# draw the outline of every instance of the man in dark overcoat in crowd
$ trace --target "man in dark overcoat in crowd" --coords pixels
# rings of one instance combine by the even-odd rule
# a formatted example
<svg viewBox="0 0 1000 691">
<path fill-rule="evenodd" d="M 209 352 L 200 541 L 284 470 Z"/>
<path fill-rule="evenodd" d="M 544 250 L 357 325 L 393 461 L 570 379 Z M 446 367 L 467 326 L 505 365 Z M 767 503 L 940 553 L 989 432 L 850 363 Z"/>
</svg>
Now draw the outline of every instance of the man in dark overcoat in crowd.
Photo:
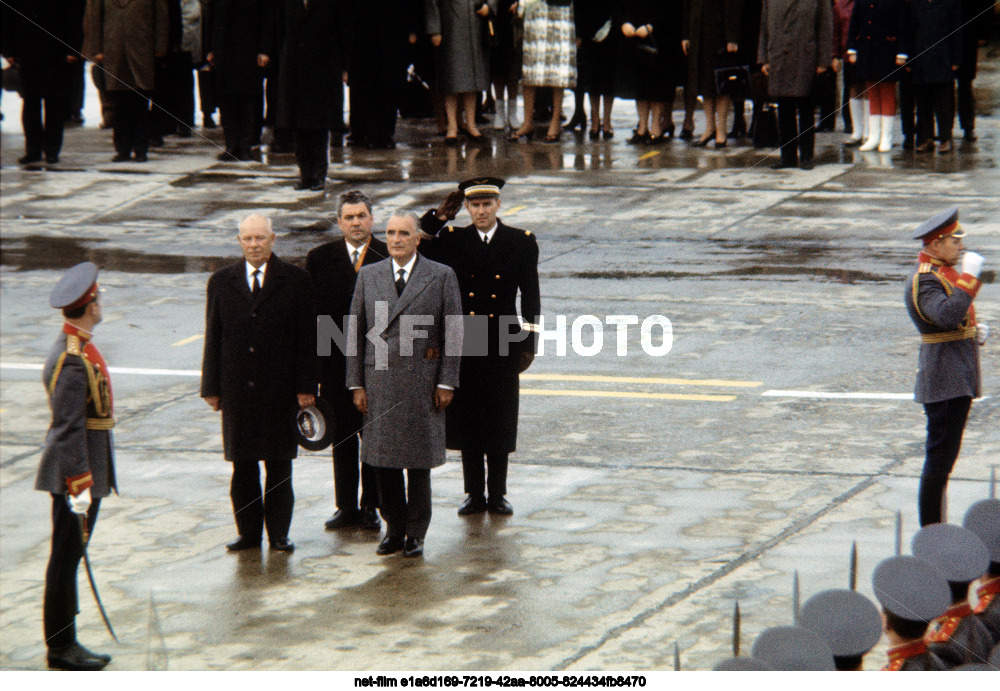
<svg viewBox="0 0 1000 691">
<path fill-rule="evenodd" d="M 376 3 L 365 0 L 350 0 L 350 29 L 348 33 L 351 44 L 346 69 L 349 74 L 351 143 L 366 148 L 395 148 L 394 138 L 397 112 L 405 84 L 411 44 L 416 44 L 419 29 L 422 25 L 422 3 L 411 0 L 392 0 Z"/>
<path fill-rule="evenodd" d="M 448 414 L 448 447 L 462 452 L 464 484 L 468 496 L 459 509 L 459 516 L 488 512 L 509 516 L 514 510 L 506 499 L 508 455 L 516 449 L 520 373 L 529 367 L 534 357 L 540 302 L 537 268 L 538 246 L 534 236 L 528 231 L 509 227 L 497 219 L 503 180 L 496 178 L 478 178 L 462 182 L 438 209 L 429 210 L 421 219 L 422 231 L 437 236 L 421 244 L 422 254 L 453 267 L 459 279 L 464 314 L 484 321 L 488 340 L 486 355 L 462 357 L 462 385 Z M 463 202 L 474 223 L 461 229 L 444 225 L 454 219 Z M 519 291 L 522 326 L 518 326 L 516 299 Z"/>
<path fill-rule="evenodd" d="M 336 112 L 336 107 L 343 102 L 335 97 L 336 90 L 342 89 L 347 24 L 342 3 L 336 0 L 278 0 L 281 4 L 282 44 L 280 67 L 277 126 L 291 129 L 294 135 L 295 151 L 300 177 L 294 189 L 320 191 L 324 190 L 328 166 L 329 131 L 342 122 L 342 113 Z"/>
<path fill-rule="evenodd" d="M 445 413 L 458 386 L 463 333 L 458 285 L 453 269 L 417 255 L 420 234 L 416 215 L 398 211 L 388 220 L 386 234 L 389 259 L 361 268 L 351 304 L 351 315 L 358 321 L 353 339 L 357 348 L 348 353 L 346 383 L 367 426 L 361 460 L 377 468 L 381 512 L 388 531 L 375 552 L 383 557 L 401 551 L 405 557 L 421 557 L 431 517 L 431 469 L 445 464 Z"/>
<path fill-rule="evenodd" d="M 975 117 L 976 101 L 972 84 L 977 74 L 979 47 L 986 45 L 994 19 L 994 0 L 961 0 L 962 50 L 962 58 L 956 75 L 958 84 L 958 116 L 965 140 L 971 142 L 977 139 L 975 132 Z"/>
<path fill-rule="evenodd" d="M 923 0 L 908 3 L 910 30 L 909 60 L 906 67 L 912 78 L 917 111 L 915 151 L 934 152 L 934 123 L 936 119 L 940 153 L 952 151 L 952 135 L 955 107 L 955 80 L 962 59 L 961 22 L 961 0 Z"/>
<path fill-rule="evenodd" d="M 336 504 L 337 510 L 324 526 L 329 530 L 361 525 L 364 529 L 377 530 L 381 527 L 377 513 L 378 493 L 374 468 L 363 463 L 359 465 L 359 440 L 363 430 L 362 416 L 354 405 L 352 395 L 345 386 L 345 354 L 335 346 L 331 346 L 331 354 L 320 359 L 320 395 L 331 404 L 335 414 L 335 432 L 332 449 Z M 381 261 L 388 257 L 386 244 L 372 235 L 374 223 L 371 200 L 360 191 L 349 191 L 339 198 L 337 223 L 344 236 L 313 249 L 307 255 L 306 268 L 312 278 L 316 293 L 319 319 L 331 318 L 338 329 L 346 333 L 345 319 L 349 313 L 358 272 L 363 266 Z M 361 483 L 360 504 L 358 493 L 359 478 Z"/>
<path fill-rule="evenodd" d="M 112 160 L 116 162 L 127 161 L 134 155 L 134 161 L 146 162 L 150 136 L 150 98 L 156 86 L 156 61 L 166 55 L 168 46 L 168 10 L 166 0 L 134 0 L 124 3 L 114 0 L 88 0 L 84 25 L 85 30 L 84 53 L 88 59 L 102 67 L 104 72 L 104 85 L 112 102 L 113 118 L 113 136 L 116 153 Z"/>
<path fill-rule="evenodd" d="M 113 405 L 109 371 L 104 359 L 93 343 L 93 330 L 103 317 L 95 264 L 84 262 L 67 271 L 50 294 L 50 306 L 61 310 L 65 321 L 44 365 L 42 376 L 52 414 L 34 489 L 50 493 L 52 526 L 51 552 L 46 573 L 43 610 L 48 666 L 55 669 L 78 670 L 100 670 L 110 662 L 111 656 L 93 653 L 77 643 L 75 619 L 78 612 L 77 569 L 84 552 L 84 528 L 92 534 L 102 498 L 117 490 L 114 467 L 112 430 L 114 426 Z"/>
<path fill-rule="evenodd" d="M 25 154 L 17 161 L 23 165 L 41 161 L 43 154 L 47 163 L 58 164 L 66 118 L 70 115 L 68 100 L 73 67 L 82 60 L 78 52 L 82 49 L 84 0 L 12 0 L 10 8 L 4 7 L 2 31 L 3 56 L 20 69 L 22 106 L 22 124 L 25 137 Z M 45 111 L 44 126 L 42 116 L 43 102 Z"/>
<path fill-rule="evenodd" d="M 212 0 L 207 9 L 205 20 L 205 55 L 216 76 L 216 95 L 220 110 L 226 149 L 218 158 L 225 161 L 251 161 L 251 148 L 259 143 L 262 123 L 263 71 L 267 66 L 274 51 L 273 12 L 268 0 Z"/>
<path fill-rule="evenodd" d="M 200 394 L 214 410 L 221 410 L 224 455 L 233 465 L 231 495 L 239 539 L 226 546 L 231 551 L 259 548 L 265 524 L 271 549 L 290 552 L 295 548 L 287 536 L 293 509 L 292 461 L 297 455 L 295 428 L 297 410 L 315 404 L 318 367 L 315 342 L 316 313 L 311 279 L 304 270 L 286 262 L 271 253 L 276 237 L 267 218 L 252 214 L 241 223 L 238 237 L 245 259 L 215 272 L 208 282 L 205 341 Z M 266 471 L 266 491 L 262 496 L 259 478 L 259 462 L 263 459 Z"/>
</svg>

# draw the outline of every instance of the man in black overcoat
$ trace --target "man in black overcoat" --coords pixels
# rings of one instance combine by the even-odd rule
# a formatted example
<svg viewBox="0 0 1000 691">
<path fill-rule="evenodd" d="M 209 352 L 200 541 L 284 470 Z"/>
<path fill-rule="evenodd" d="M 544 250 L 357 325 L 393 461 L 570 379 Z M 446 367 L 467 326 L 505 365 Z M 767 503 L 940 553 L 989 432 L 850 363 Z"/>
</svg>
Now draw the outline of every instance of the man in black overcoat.
<svg viewBox="0 0 1000 691">
<path fill-rule="evenodd" d="M 459 509 L 459 516 L 488 511 L 505 516 L 514 513 L 509 501 L 505 500 L 508 456 L 516 447 L 519 394 L 519 374 L 529 367 L 534 357 L 540 302 L 537 268 L 538 246 L 531 232 L 510 227 L 497 220 L 503 179 L 486 177 L 464 181 L 438 208 L 429 211 L 421 218 L 421 229 L 435 238 L 420 245 L 421 254 L 452 267 L 458 277 L 464 314 L 486 322 L 481 328 L 473 319 L 466 326 L 466 344 L 476 339 L 475 332 L 487 333 L 486 355 L 462 357 L 460 378 L 462 384 L 447 415 L 447 448 L 461 450 L 465 490 L 469 495 Z M 455 217 L 463 201 L 474 223 L 461 229 L 444 225 Z M 518 325 L 516 298 L 519 291 L 522 325 Z"/>
<path fill-rule="evenodd" d="M 336 419 L 332 453 L 335 489 L 336 511 L 325 527 L 330 530 L 360 525 L 367 530 L 379 530 L 377 483 L 375 469 L 364 463 L 359 464 L 359 437 L 363 426 L 361 414 L 354 405 L 353 397 L 345 385 L 345 353 L 331 343 L 331 353 L 320 360 L 320 395 L 333 406 Z M 371 200 L 361 191 L 349 191 L 339 198 L 337 223 L 344 236 L 313 249 L 307 255 L 306 266 L 315 287 L 320 320 L 330 318 L 337 329 L 346 334 L 345 316 L 349 315 L 357 274 L 362 266 L 381 261 L 389 256 L 385 243 L 372 235 L 373 221 Z M 361 484 L 360 505 L 358 494 L 359 476 Z"/>
<path fill-rule="evenodd" d="M 17 162 L 24 165 L 41 161 L 43 153 L 48 164 L 58 163 L 69 106 L 70 87 L 73 65 L 81 61 L 80 52 L 83 41 L 84 0 L 12 0 L 10 7 L 5 7 L 3 17 L 3 55 L 21 71 L 22 123 L 25 139 L 25 153 Z M 43 126 L 42 111 L 43 101 L 45 113 Z"/>
<path fill-rule="evenodd" d="M 289 128 L 294 132 L 295 152 L 301 176 L 294 189 L 320 191 L 324 189 L 328 166 L 329 131 L 342 122 L 342 113 L 335 111 L 342 102 L 334 96 L 342 87 L 344 64 L 346 22 L 341 2 L 337 0 L 279 0 L 283 40 L 281 49 L 277 126 Z"/>
<path fill-rule="evenodd" d="M 406 81 L 407 68 L 410 61 L 410 44 L 416 44 L 422 21 L 423 3 L 410 0 L 391 0 L 374 4 L 368 0 L 350 0 L 350 35 L 351 45 L 346 68 L 349 76 L 351 143 L 368 148 L 393 148 L 397 111 Z"/>
<path fill-rule="evenodd" d="M 315 403 L 318 367 L 315 342 L 316 313 L 310 276 L 302 269 L 281 260 L 271 252 L 276 238 L 269 219 L 253 214 L 240 223 L 239 237 L 244 259 L 214 273 L 208 282 L 205 341 L 202 372 L 201 395 L 214 410 L 221 410 L 224 454 L 233 465 L 231 496 L 240 539 L 226 546 L 231 551 L 259 548 L 265 524 L 271 548 L 290 552 L 295 548 L 287 536 L 294 502 L 291 477 L 292 461 L 297 455 L 295 420 L 298 409 Z M 266 492 L 261 494 L 258 462 L 263 460 L 266 471 Z"/>
<path fill-rule="evenodd" d="M 207 7 L 205 22 L 205 56 L 217 77 L 216 90 L 224 133 L 226 150 L 218 156 L 221 161 L 245 161 L 251 159 L 251 150 L 259 141 L 262 122 L 263 76 L 274 50 L 273 12 L 267 0 L 213 0 Z"/>
</svg>

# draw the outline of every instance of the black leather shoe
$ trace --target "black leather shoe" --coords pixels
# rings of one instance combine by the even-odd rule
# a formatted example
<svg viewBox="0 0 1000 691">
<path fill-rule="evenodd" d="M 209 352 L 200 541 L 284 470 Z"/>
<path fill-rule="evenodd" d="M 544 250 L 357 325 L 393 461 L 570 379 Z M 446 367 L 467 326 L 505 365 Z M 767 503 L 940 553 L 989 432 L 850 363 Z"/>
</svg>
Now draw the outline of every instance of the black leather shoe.
<svg viewBox="0 0 1000 691">
<path fill-rule="evenodd" d="M 249 538 L 241 537 L 239 539 L 226 545 L 226 549 L 229 551 L 241 551 L 251 549 L 260 549 L 261 544 L 259 539 L 255 541 Z"/>
<path fill-rule="evenodd" d="M 77 643 L 62 648 L 50 649 L 47 656 L 48 668 L 75 671 L 98 671 L 104 669 L 110 661 L 110 656 L 97 656 L 91 653 Z"/>
<path fill-rule="evenodd" d="M 144 163 L 148 161 L 148 157 L 146 153 L 136 153 L 133 158 L 134 162 Z"/>
<path fill-rule="evenodd" d="M 814 167 L 814 163 L 810 158 L 801 160 L 799 165 L 800 169 L 805 170 L 812 170 Z"/>
<path fill-rule="evenodd" d="M 381 527 L 381 522 L 375 507 L 363 507 L 361 511 L 361 528 L 370 531 L 379 531 Z"/>
<path fill-rule="evenodd" d="M 423 555 L 423 541 L 413 537 L 406 537 L 403 549 L 403 556 L 409 558 L 418 557 Z"/>
<path fill-rule="evenodd" d="M 21 165 L 27 165 L 43 161 L 42 160 L 42 156 L 39 154 L 26 154 L 18 159 L 18 163 Z"/>
<path fill-rule="evenodd" d="M 503 497 L 496 499 L 491 497 L 487 502 L 487 509 L 491 514 L 502 515 L 513 515 L 514 511 L 512 505 Z"/>
<path fill-rule="evenodd" d="M 46 163 L 51 165 L 59 163 L 59 156 L 56 154 L 46 154 L 45 159 Z"/>
<path fill-rule="evenodd" d="M 293 189 L 297 191 L 301 191 L 306 190 L 311 188 L 312 184 L 310 181 L 300 180 L 294 185 Z"/>
<path fill-rule="evenodd" d="M 116 154 L 111 158 L 111 162 L 125 162 L 129 161 L 131 157 L 130 154 Z"/>
<path fill-rule="evenodd" d="M 789 168 L 794 168 L 798 165 L 796 161 L 780 160 L 780 161 L 772 165 L 771 168 L 777 170 Z"/>
<path fill-rule="evenodd" d="M 376 550 L 376 554 L 380 556 L 385 556 L 393 554 L 404 549 L 405 540 L 403 536 L 395 536 L 387 535 L 380 543 Z"/>
<path fill-rule="evenodd" d="M 356 512 L 348 512 L 338 509 L 329 520 L 325 521 L 325 530 L 335 530 L 350 527 L 354 527 L 358 525 L 360 521 L 360 513 Z"/>
<path fill-rule="evenodd" d="M 308 188 L 312 191 L 325 191 L 325 181 L 316 181 Z"/>
<path fill-rule="evenodd" d="M 461 505 L 458 510 L 458 515 L 463 516 L 484 513 L 487 509 L 486 501 L 484 495 L 469 495 Z"/>
<path fill-rule="evenodd" d="M 77 646 L 81 649 L 87 654 L 94 658 L 108 662 L 112 661 L 112 656 L 107 654 L 94 653 L 77 642 Z"/>
<path fill-rule="evenodd" d="M 270 543 L 270 549 L 278 551 L 291 552 L 295 550 L 294 544 L 286 538 L 282 538 Z"/>
<path fill-rule="evenodd" d="M 693 130 L 687 129 L 682 129 L 679 138 L 682 140 L 689 141 L 693 139 Z"/>
</svg>

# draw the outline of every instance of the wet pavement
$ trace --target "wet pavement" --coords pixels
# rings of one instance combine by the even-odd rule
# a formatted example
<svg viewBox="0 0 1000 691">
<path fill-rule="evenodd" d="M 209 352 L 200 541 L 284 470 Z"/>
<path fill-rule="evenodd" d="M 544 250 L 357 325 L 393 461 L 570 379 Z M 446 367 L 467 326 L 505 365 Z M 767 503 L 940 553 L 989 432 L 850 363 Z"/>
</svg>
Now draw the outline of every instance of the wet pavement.
<svg viewBox="0 0 1000 691">
<path fill-rule="evenodd" d="M 672 668 L 676 645 L 684 669 L 708 669 L 731 653 L 731 610 L 740 601 L 745 651 L 762 628 L 791 621 L 793 573 L 799 572 L 803 599 L 824 588 L 846 586 L 851 543 L 859 543 L 859 589 L 870 595 L 870 571 L 894 549 L 896 511 L 902 511 L 905 543 L 917 528 L 916 489 L 922 461 L 924 412 L 910 400 L 919 342 L 902 305 L 902 287 L 914 268 L 913 226 L 948 204 L 960 205 L 969 245 L 987 258 L 976 312 L 996 333 L 982 350 L 984 399 L 974 404 L 948 498 L 953 521 L 988 492 L 989 469 L 1000 460 L 998 267 L 1000 263 L 1000 51 L 980 61 L 978 141 L 947 155 L 865 154 L 842 147 L 843 132 L 818 134 L 815 170 L 771 171 L 776 154 L 740 143 L 721 151 L 695 149 L 682 142 L 636 148 L 625 143 L 635 110 L 618 101 L 615 140 L 596 142 L 565 135 L 561 144 L 509 143 L 493 132 L 489 146 L 446 148 L 428 120 L 403 124 L 394 152 L 334 148 L 326 194 L 294 192 L 295 160 L 283 154 L 255 163 L 218 163 L 220 130 L 199 130 L 193 139 L 171 139 L 144 164 L 110 163 L 110 134 L 91 125 L 68 131 L 60 165 L 24 170 L 15 165 L 23 144 L 8 94 L 2 141 L 0 311 L 0 668 L 43 668 L 40 613 L 48 539 L 48 497 L 31 490 L 48 415 L 38 369 L 61 322 L 46 302 L 60 269 L 87 259 L 101 265 L 106 317 L 96 338 L 114 373 L 120 496 L 104 501 L 91 555 L 104 600 L 123 644 L 112 644 L 85 589 L 81 590 L 80 638 L 87 646 L 114 654 L 113 669 L 342 670 L 651 670 Z M 458 518 L 463 483 L 457 455 L 433 474 L 434 512 L 423 560 L 376 557 L 374 534 L 323 532 L 334 505 L 330 452 L 301 453 L 295 465 L 294 553 L 227 554 L 222 546 L 235 536 L 217 418 L 197 396 L 207 275 L 237 257 L 236 225 L 251 210 L 271 215 L 279 235 L 276 252 L 295 261 L 332 236 L 337 194 L 359 187 L 375 199 L 377 227 L 398 207 L 423 212 L 460 179 L 484 173 L 507 177 L 500 217 L 538 235 L 543 313 L 548 330 L 565 314 L 569 344 L 563 357 L 552 339 L 523 379 L 518 447 L 508 481 L 514 517 Z M 609 327 L 598 355 L 579 355 L 569 326 L 581 315 L 664 315 L 672 324 L 672 349 L 662 358 L 645 354 L 637 325 L 630 328 L 623 356 Z M 865 664 L 882 665 L 884 642 Z M 577 345 L 590 346 L 594 332 L 586 326 Z"/>
</svg>

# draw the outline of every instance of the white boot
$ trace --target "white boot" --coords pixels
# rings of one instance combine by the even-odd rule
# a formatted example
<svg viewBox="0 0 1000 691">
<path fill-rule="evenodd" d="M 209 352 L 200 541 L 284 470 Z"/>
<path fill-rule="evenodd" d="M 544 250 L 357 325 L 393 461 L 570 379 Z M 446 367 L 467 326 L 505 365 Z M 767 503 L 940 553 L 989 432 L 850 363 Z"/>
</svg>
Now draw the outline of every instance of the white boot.
<svg viewBox="0 0 1000 691">
<path fill-rule="evenodd" d="M 507 126 L 512 130 L 520 130 L 521 124 L 518 120 L 517 114 L 518 108 L 518 102 L 516 96 L 508 101 L 507 120 Z"/>
<path fill-rule="evenodd" d="M 881 134 L 878 149 L 879 152 L 887 152 L 891 150 L 893 142 L 893 133 L 895 122 L 895 116 L 881 116 Z"/>
<path fill-rule="evenodd" d="M 866 118 L 861 99 L 851 98 L 848 105 L 852 123 L 852 131 L 850 136 L 845 140 L 845 144 L 852 146 L 862 143 L 862 134 L 864 126 L 864 121 Z"/>
<path fill-rule="evenodd" d="M 868 98 L 860 99 L 862 106 L 862 113 L 860 133 L 860 139 L 863 141 L 867 139 L 869 132 L 869 125 L 870 123 L 868 115 L 870 114 L 870 102 Z"/>
<path fill-rule="evenodd" d="M 502 130 L 505 128 L 507 119 L 506 115 L 507 105 L 507 98 L 502 99 L 497 99 L 495 103 L 495 112 L 493 120 L 493 128 L 496 130 Z"/>
<path fill-rule="evenodd" d="M 878 148 L 880 141 L 881 134 L 882 116 L 870 114 L 868 118 L 868 137 L 859 148 L 860 151 L 873 151 Z"/>
</svg>

